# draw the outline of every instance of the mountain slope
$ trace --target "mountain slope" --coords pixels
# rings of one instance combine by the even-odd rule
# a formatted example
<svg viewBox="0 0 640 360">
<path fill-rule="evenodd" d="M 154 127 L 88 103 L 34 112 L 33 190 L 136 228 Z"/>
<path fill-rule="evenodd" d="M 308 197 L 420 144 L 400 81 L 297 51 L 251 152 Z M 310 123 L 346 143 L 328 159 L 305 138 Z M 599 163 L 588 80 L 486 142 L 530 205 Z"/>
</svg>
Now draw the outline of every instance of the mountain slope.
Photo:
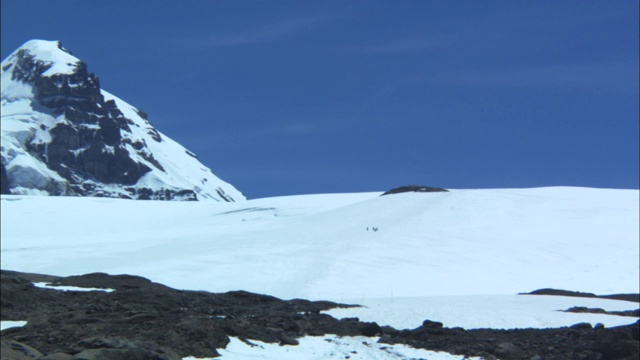
<svg viewBox="0 0 640 360">
<path fill-rule="evenodd" d="M 623 190 L 557 187 L 529 189 L 455 190 L 438 193 L 406 193 L 379 197 L 380 193 L 310 195 L 249 200 L 241 203 L 179 202 L 139 202 L 115 199 L 57 198 L 2 196 L 1 260 L 3 269 L 61 275 L 102 272 L 145 276 L 176 288 L 216 291 L 243 290 L 288 298 L 330 299 L 340 302 L 349 299 L 362 304 L 362 298 L 511 294 L 545 288 L 553 288 L 605 294 L 638 292 L 639 247 L 638 190 Z"/>
<path fill-rule="evenodd" d="M 603 336 L 605 328 L 635 323 L 637 318 L 559 311 L 573 306 L 623 311 L 638 305 L 624 301 L 553 296 L 522 296 L 514 294 L 549 287 L 602 294 L 639 292 L 639 217 L 638 190 L 560 188 L 459 190 L 435 193 L 406 193 L 383 196 L 378 193 L 309 195 L 259 199 L 233 203 L 211 202 L 146 202 L 133 200 L 2 195 L 0 262 L 2 268 L 34 273 L 104 277 L 101 273 L 142 275 L 176 289 L 221 292 L 244 290 L 286 298 L 307 298 L 365 305 L 361 308 L 329 310 L 329 315 L 351 321 L 358 318 L 413 331 L 391 331 L 384 344 L 376 344 L 377 338 L 341 337 L 342 351 L 327 336 L 299 338 L 300 346 L 292 348 L 255 342 L 259 335 L 235 333 L 259 346 L 232 341 L 225 351 L 219 350 L 225 359 L 322 358 L 441 358 L 432 352 L 401 356 L 388 337 L 403 334 L 399 342 L 458 353 L 465 352 L 458 344 L 468 344 L 476 350 L 493 352 L 508 341 L 526 350 L 527 360 L 539 352 L 555 359 L 592 348 L 594 339 L 628 350 L 634 359 L 633 347 L 621 347 L 618 339 L 630 339 L 626 332 L 617 337 Z M 28 320 L 27 328 L 6 331 L 24 338 L 50 339 L 51 329 L 37 325 L 51 323 L 39 315 L 36 322 L 27 316 L 10 320 Z M 175 310 L 185 320 L 185 305 L 204 300 L 200 291 L 195 298 L 162 309 L 160 317 Z M 293 317 L 281 321 L 270 313 L 265 320 L 290 331 Z M 519 330 L 525 327 L 544 328 L 578 324 L 577 329 Z M 171 329 L 153 319 L 145 328 L 157 326 L 163 337 Z M 155 295 L 142 288 L 131 287 L 142 291 L 140 298 L 149 312 L 147 297 Z M 503 338 L 510 330 L 490 331 L 486 328 L 509 329 L 526 337 Z M 92 324 L 105 325 L 94 312 L 86 313 Z M 468 329 L 442 329 L 433 321 Z M 205 316 L 219 306 L 206 301 Z M 231 318 L 247 324 L 235 307 Z M 216 311 L 208 326 L 225 318 Z M 439 337 L 448 348 L 432 348 Z M 171 321 L 171 325 L 184 332 L 185 325 Z M 88 287 L 108 287 L 112 285 L 84 283 Z M 624 329 L 637 333 L 637 323 Z M 217 333 L 206 330 L 200 340 Z M 189 320 L 188 331 L 199 327 Z M 467 338 L 477 329 L 480 338 Z M 132 307 L 118 298 L 118 306 Z M 577 331 L 584 331 L 586 338 L 577 338 Z M 264 326 L 263 317 L 251 318 Z M 450 334 L 463 337 L 454 343 Z M 260 301 L 263 310 L 270 302 Z M 101 302 L 101 309 L 113 310 Z M 563 331 L 569 338 L 557 337 Z"/>
<path fill-rule="evenodd" d="M 88 73 L 86 65 L 55 41 L 32 40 L 23 45 L 2 62 L 2 180 L 4 193 L 111 197 L 138 199 L 181 200 L 214 199 L 220 201 L 238 201 L 246 198 L 231 185 L 221 180 L 196 159 L 195 155 L 155 129 L 149 121 L 145 113 L 100 88 L 99 79 L 92 73 Z"/>
</svg>

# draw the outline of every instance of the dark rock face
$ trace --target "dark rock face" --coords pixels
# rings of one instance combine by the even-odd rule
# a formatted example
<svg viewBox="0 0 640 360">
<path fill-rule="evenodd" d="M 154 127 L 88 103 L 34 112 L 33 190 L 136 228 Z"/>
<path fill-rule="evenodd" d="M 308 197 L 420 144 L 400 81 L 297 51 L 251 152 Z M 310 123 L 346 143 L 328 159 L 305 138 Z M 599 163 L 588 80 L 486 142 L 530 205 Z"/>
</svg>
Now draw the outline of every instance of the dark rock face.
<svg viewBox="0 0 640 360">
<path fill-rule="evenodd" d="M 89 191 L 81 186 L 82 179 L 92 179 L 98 182 L 128 185 L 134 184 L 146 173 L 151 170 L 147 165 L 133 161 L 121 136 L 121 131 L 131 131 L 128 125 L 128 121 L 112 101 L 105 101 L 100 91 L 99 79 L 92 73 L 88 73 L 86 63 L 78 62 L 73 73 L 48 76 L 42 74 L 51 66 L 36 59 L 25 49 L 18 51 L 18 59 L 12 71 L 12 79 L 32 83 L 38 110 L 54 117 L 64 115 L 68 122 L 59 123 L 49 131 L 53 139 L 47 145 L 30 143 L 29 152 L 58 173 L 72 184 L 65 195 L 85 195 Z"/>
<path fill-rule="evenodd" d="M 2 340 L 0 343 L 0 359 L 7 359 L 18 360 L 40 358 L 44 355 L 38 351 L 34 349 L 27 345 L 18 342 L 13 340 Z"/>
<path fill-rule="evenodd" d="M 6 170 L 4 164 L 0 164 L 0 194 L 10 194 L 11 192 L 9 186 L 9 182 Z"/>
<path fill-rule="evenodd" d="M 568 328 L 546 329 L 520 329 L 512 330 L 447 328 L 440 322 L 425 320 L 421 326 L 412 330 L 400 330 L 351 318 L 339 320 L 319 312 L 327 309 L 352 306 L 323 301 L 291 300 L 285 301 L 269 296 L 239 291 L 217 294 L 205 292 L 176 290 L 140 277 L 127 275 L 114 276 L 100 273 L 66 277 L 21 273 L 3 270 L 0 274 L 1 293 L 0 298 L 2 320 L 28 320 L 27 326 L 2 330 L 2 358 L 29 359 L 141 359 L 176 360 L 186 356 L 211 357 L 218 355 L 216 350 L 227 346 L 230 335 L 245 341 L 252 339 L 288 346 L 298 345 L 296 338 L 307 335 L 378 336 L 381 349 L 387 344 L 408 344 L 414 347 L 493 359 L 638 359 L 640 335 L 640 321 L 633 325 L 609 328 L 579 324 Z M 91 291 L 87 292 L 53 290 L 35 287 L 31 282 L 46 282 L 55 285 L 116 289 L 112 292 Z"/>
<path fill-rule="evenodd" d="M 449 191 L 443 188 L 423 186 L 410 185 L 408 186 L 404 186 L 392 189 L 382 194 L 381 196 L 400 193 L 409 192 L 447 192 Z"/>
</svg>

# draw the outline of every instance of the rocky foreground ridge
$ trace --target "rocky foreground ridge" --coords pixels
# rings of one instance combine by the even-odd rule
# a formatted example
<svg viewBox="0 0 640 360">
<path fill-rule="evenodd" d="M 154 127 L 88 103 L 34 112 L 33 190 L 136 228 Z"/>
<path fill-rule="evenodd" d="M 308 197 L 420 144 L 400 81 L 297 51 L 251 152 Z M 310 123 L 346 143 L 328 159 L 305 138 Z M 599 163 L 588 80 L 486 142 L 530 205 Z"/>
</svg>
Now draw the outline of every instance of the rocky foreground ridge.
<svg viewBox="0 0 640 360">
<path fill-rule="evenodd" d="M 520 329 L 512 330 L 445 328 L 442 323 L 426 320 L 416 329 L 398 329 L 353 318 L 339 320 L 320 312 L 331 308 L 356 306 L 323 301 L 291 300 L 285 301 L 269 296 L 239 291 L 217 294 L 200 291 L 176 290 L 137 276 L 96 273 L 78 276 L 60 277 L 1 270 L 1 320 L 27 320 L 25 327 L 2 330 L 2 359 L 180 359 L 187 356 L 212 357 L 219 355 L 216 349 L 224 348 L 233 336 L 247 342 L 256 340 L 294 347 L 301 336 L 333 334 L 348 336 L 360 335 L 373 337 L 379 347 L 401 343 L 420 348 L 494 359 L 638 359 L 640 324 L 610 328 L 580 324 L 565 328 L 547 329 Z M 33 286 L 34 281 L 57 285 L 111 289 L 115 291 L 61 291 Z"/>
<path fill-rule="evenodd" d="M 164 200 L 196 200 L 206 198 L 222 201 L 245 200 L 244 196 L 231 185 L 219 179 L 190 152 L 154 128 L 145 112 L 101 89 L 98 77 L 89 71 L 87 64 L 74 56 L 57 41 L 31 40 L 20 47 L 2 62 L 2 147 L 1 151 L 2 193 L 38 195 L 88 196 Z"/>
</svg>

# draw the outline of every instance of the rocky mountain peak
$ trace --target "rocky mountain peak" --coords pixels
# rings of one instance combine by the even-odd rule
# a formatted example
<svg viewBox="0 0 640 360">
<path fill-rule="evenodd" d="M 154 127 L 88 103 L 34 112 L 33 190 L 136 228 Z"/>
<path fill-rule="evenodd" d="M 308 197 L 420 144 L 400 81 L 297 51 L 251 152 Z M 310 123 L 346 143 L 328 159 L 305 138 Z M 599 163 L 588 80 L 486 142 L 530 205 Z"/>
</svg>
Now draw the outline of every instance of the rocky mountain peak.
<svg viewBox="0 0 640 360">
<path fill-rule="evenodd" d="M 9 192 L 19 194 L 30 194 L 115 197 L 137 199 L 180 200 L 194 200 L 205 198 L 227 201 L 243 200 L 244 196 L 231 186 L 218 178 L 195 158 L 192 153 L 158 132 L 149 121 L 145 113 L 101 89 L 98 77 L 89 71 L 86 64 L 74 56 L 57 41 L 32 40 L 22 46 L 2 62 L 2 168 L 6 172 Z"/>
</svg>

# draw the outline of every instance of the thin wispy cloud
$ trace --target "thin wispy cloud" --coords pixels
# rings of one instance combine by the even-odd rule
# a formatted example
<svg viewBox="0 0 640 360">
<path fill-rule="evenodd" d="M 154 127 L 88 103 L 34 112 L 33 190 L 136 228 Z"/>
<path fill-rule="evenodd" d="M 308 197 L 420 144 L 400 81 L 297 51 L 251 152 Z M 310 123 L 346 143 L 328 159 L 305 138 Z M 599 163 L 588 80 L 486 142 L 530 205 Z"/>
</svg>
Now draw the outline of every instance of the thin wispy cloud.
<svg viewBox="0 0 640 360">
<path fill-rule="evenodd" d="M 222 144 L 227 148 L 237 147 L 242 148 L 247 146 L 247 144 L 266 144 L 290 139 L 300 137 L 313 137 L 323 133 L 335 131 L 335 126 L 339 124 L 339 119 L 317 119 L 309 120 L 310 117 L 306 117 L 299 120 L 289 119 L 290 120 L 273 121 L 257 126 L 249 127 L 240 132 L 229 132 L 221 131 L 208 135 L 209 140 L 213 143 L 218 144 Z"/>
<path fill-rule="evenodd" d="M 377 54 L 394 54 L 435 49 L 444 48 L 451 44 L 455 39 L 455 37 L 451 35 L 430 35 L 430 36 L 406 38 L 398 39 L 384 43 L 358 46 L 353 48 L 354 52 Z"/>
<path fill-rule="evenodd" d="M 455 73 L 443 74 L 436 79 L 437 82 L 477 87 L 528 88 L 565 88 L 586 90 L 602 92 L 629 93 L 638 92 L 638 76 L 639 72 L 637 64 L 621 62 L 565 65 L 497 69 L 489 70 L 459 71 Z"/>
<path fill-rule="evenodd" d="M 266 43 L 270 42 L 301 32 L 305 31 L 314 25 L 321 22 L 327 18 L 322 17 L 305 17 L 307 18 L 290 19 L 255 27 L 241 32 L 222 34 L 212 34 L 196 38 L 190 39 L 190 43 L 204 48 L 227 47 L 251 44 Z"/>
</svg>

